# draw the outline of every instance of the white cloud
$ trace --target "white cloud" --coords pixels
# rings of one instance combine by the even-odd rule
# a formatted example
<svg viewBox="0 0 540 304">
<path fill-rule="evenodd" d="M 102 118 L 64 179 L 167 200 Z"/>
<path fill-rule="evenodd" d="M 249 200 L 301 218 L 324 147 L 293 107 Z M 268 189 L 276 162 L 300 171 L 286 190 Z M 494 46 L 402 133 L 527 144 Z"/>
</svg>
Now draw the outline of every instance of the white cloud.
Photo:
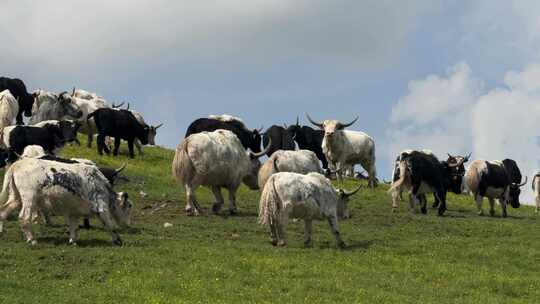
<svg viewBox="0 0 540 304">
<path fill-rule="evenodd" d="M 540 166 L 540 147 L 538 143 L 538 121 L 540 121 L 540 94 L 537 83 L 540 83 L 540 65 L 530 64 L 522 71 L 508 71 L 504 78 L 504 84 L 508 87 L 496 87 L 482 94 L 482 82 L 473 77 L 469 67 L 463 63 L 450 68 L 444 77 L 432 75 L 422 80 L 412 81 L 407 95 L 401 98 L 393 109 L 391 119 L 392 124 L 387 132 L 389 138 L 388 153 L 391 160 L 401 150 L 408 148 L 426 148 L 434 150 L 439 156 L 444 157 L 446 152 L 459 153 L 473 152 L 473 159 L 484 159 L 491 160 L 509 158 L 516 160 L 523 174 L 531 177 Z M 525 189 L 524 201 L 532 202 L 532 195 L 529 185 Z"/>
<path fill-rule="evenodd" d="M 3 41 L 0 45 L 0 65 L 4 71 L 39 74 L 43 77 L 65 77 L 85 75 L 107 77 L 108 73 L 121 69 L 148 69 L 157 66 L 186 61 L 236 64 L 240 62 L 263 63 L 300 58 L 323 59 L 334 63 L 366 67 L 371 67 L 389 64 L 395 60 L 409 33 L 414 29 L 417 17 L 438 6 L 431 1 L 423 0 L 403 2 L 369 0 L 365 1 L 348 0 L 333 2 L 318 0 L 217 0 L 213 1 L 163 0 L 70 1 L 66 0 L 44 1 L 4 0 L 0 6 L 0 35 Z"/>
</svg>

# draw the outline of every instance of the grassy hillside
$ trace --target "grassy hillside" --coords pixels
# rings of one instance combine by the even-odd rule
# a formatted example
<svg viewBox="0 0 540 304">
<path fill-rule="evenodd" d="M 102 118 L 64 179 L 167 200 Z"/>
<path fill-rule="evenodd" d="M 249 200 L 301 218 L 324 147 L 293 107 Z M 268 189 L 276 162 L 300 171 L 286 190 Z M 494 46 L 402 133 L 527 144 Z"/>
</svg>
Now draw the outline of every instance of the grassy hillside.
<svg viewBox="0 0 540 304">
<path fill-rule="evenodd" d="M 133 228 L 121 232 L 125 245 L 120 248 L 110 246 L 110 235 L 93 219 L 94 229 L 80 232 L 79 247 L 67 246 L 68 236 L 62 218 L 55 218 L 56 227 L 33 226 L 39 243 L 34 247 L 25 244 L 17 220 L 8 221 L 4 235 L 0 235 L 0 303 L 251 303 L 258 302 L 296 303 L 300 302 L 418 303 L 536 303 L 540 298 L 540 261 L 539 220 L 530 207 L 509 210 L 510 218 L 477 217 L 471 198 L 450 195 L 447 216 L 438 218 L 434 209 L 426 216 L 409 213 L 403 203 L 398 213 L 391 213 L 391 203 L 383 185 L 376 190 L 364 190 L 351 201 L 353 218 L 341 223 L 341 231 L 348 248 L 338 251 L 325 221 L 314 225 L 314 248 L 304 249 L 302 241 L 303 222 L 291 222 L 289 228 L 289 247 L 277 248 L 270 245 L 268 230 L 257 225 L 258 193 L 242 188 L 238 196 L 238 216 L 213 216 L 187 217 L 183 212 L 185 197 L 182 189 L 174 183 L 170 173 L 173 151 L 157 148 L 147 148 L 144 156 L 130 161 L 125 154 L 117 158 L 96 155 L 95 150 L 82 147 L 70 147 L 64 152 L 65 156 L 90 158 L 101 164 L 117 167 L 128 161 L 126 172 L 132 183 L 118 185 L 117 190 L 128 191 L 136 205 Z M 201 203 L 209 212 L 213 199 L 209 190 L 200 188 L 198 192 Z M 344 186 L 350 190 L 356 183 L 348 180 Z M 174 225 L 164 229 L 165 221 Z M 141 198 L 140 191 L 148 194 Z"/>
</svg>

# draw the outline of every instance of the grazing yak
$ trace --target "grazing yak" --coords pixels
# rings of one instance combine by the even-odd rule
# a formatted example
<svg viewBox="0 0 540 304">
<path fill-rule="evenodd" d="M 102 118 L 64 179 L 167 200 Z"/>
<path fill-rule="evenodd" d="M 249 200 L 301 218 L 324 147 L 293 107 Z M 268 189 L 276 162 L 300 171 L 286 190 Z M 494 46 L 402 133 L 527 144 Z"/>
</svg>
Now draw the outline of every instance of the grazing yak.
<svg viewBox="0 0 540 304">
<path fill-rule="evenodd" d="M 321 161 L 323 169 L 328 169 L 328 162 L 322 148 L 322 145 L 324 137 L 324 131 L 322 130 L 314 129 L 308 126 L 300 126 L 298 118 L 297 119 L 296 124 L 288 127 L 287 129 L 297 143 L 299 148 L 305 150 L 309 150 L 315 153 L 318 159 Z"/>
<path fill-rule="evenodd" d="M 9 90 L 5 90 L 0 93 L 0 131 L 6 127 L 12 125 L 16 122 L 16 118 L 19 111 L 19 107 L 18 103 L 16 99 Z"/>
<path fill-rule="evenodd" d="M 258 184 L 260 189 L 263 189 L 266 182 L 272 174 L 279 172 L 293 172 L 301 174 L 306 174 L 312 172 L 323 174 L 324 173 L 316 156 L 312 151 L 306 150 L 291 151 L 285 150 L 279 150 L 272 154 L 266 162 L 261 167 L 258 174 Z"/>
<path fill-rule="evenodd" d="M 441 162 L 432 154 L 425 151 L 412 151 L 410 150 L 400 155 L 399 166 L 399 178 L 393 182 L 391 188 L 387 191 L 392 194 L 394 211 L 398 207 L 397 202 L 402 192 L 406 191 L 410 191 L 410 198 L 411 210 L 415 210 L 415 205 L 421 203 L 421 213 L 427 214 L 427 203 L 425 194 L 429 193 L 433 193 L 439 203 L 438 206 L 438 215 L 443 216 L 446 210 L 446 195 L 448 190 L 458 194 L 461 193 L 463 176 L 460 173 L 456 175 L 456 167 L 461 167 L 464 163 L 455 163 Z"/>
<path fill-rule="evenodd" d="M 33 145 L 38 145 L 44 148 L 45 151 L 50 154 L 57 154 L 59 149 L 61 149 L 66 143 L 77 142 L 77 131 L 80 126 L 78 122 L 66 120 L 64 121 L 45 121 L 35 126 L 12 126 L 4 128 L 1 137 L 1 142 L 5 148 L 9 151 L 9 160 L 12 162 L 16 160 L 18 155 L 22 154 L 26 146 Z"/>
<path fill-rule="evenodd" d="M 41 146 L 35 145 L 30 145 L 25 148 L 21 158 L 28 157 L 70 164 L 84 164 L 88 165 L 97 166 L 93 161 L 87 159 L 73 158 L 69 159 L 58 157 L 54 155 L 47 154 Z M 113 188 L 115 183 L 118 178 L 119 178 L 119 174 L 124 170 L 127 164 L 125 162 L 121 167 L 117 169 L 108 167 L 98 166 L 99 171 L 103 174 Z M 83 228 L 88 229 L 90 228 L 90 223 L 88 218 L 84 218 Z M 47 225 L 52 225 L 50 218 L 46 212 L 43 213 Z"/>
<path fill-rule="evenodd" d="M 133 113 L 127 110 L 121 110 L 106 108 L 101 108 L 88 115 L 87 119 L 94 118 L 98 132 L 97 143 L 97 150 L 100 155 L 103 155 L 103 151 L 108 154 L 111 152 L 105 143 L 105 137 L 108 136 L 115 138 L 113 155 L 117 156 L 122 138 L 128 141 L 129 154 L 130 158 L 134 158 L 134 153 L 133 148 L 135 139 L 138 139 L 143 145 L 150 144 L 155 144 L 150 136 L 151 128 L 147 125 L 141 125 L 133 114 Z"/>
<path fill-rule="evenodd" d="M 267 146 L 270 141 L 272 144 L 269 151 L 267 153 L 268 158 L 275 152 L 279 150 L 295 150 L 295 144 L 293 136 L 287 129 L 281 126 L 273 125 L 265 131 L 262 135 L 263 143 L 264 146 Z"/>
<path fill-rule="evenodd" d="M 259 209 L 259 223 L 265 226 L 270 226 L 272 245 L 285 246 L 287 242 L 287 236 L 286 231 L 289 218 L 303 219 L 305 224 L 304 237 L 304 245 L 308 247 L 312 245 L 311 234 L 313 220 L 327 220 L 338 247 L 343 248 L 345 244 L 340 235 L 338 227 L 338 219 L 349 218 L 349 213 L 347 203 L 349 197 L 357 192 L 361 186 L 354 191 L 348 192 L 334 188 L 329 180 L 319 173 L 309 173 L 305 175 L 289 172 L 281 172 L 272 175 L 268 180 L 261 194 Z"/>
<path fill-rule="evenodd" d="M 32 110 L 32 116 L 30 119 L 29 124 L 34 125 L 43 121 L 52 120 L 75 119 L 79 119 L 82 117 L 83 113 L 76 103 L 73 102 L 70 96 L 67 92 L 63 92 L 57 95 L 53 93 L 40 90 L 34 92 L 36 98 Z"/>
<path fill-rule="evenodd" d="M 443 166 L 447 168 L 450 178 L 455 181 L 450 184 L 454 185 L 449 190 L 457 194 L 460 194 L 462 190 L 459 186 L 462 181 L 465 171 L 464 163 L 468 161 L 471 155 L 471 154 L 465 157 L 457 155 L 455 156 L 448 154 L 448 159 L 442 162 Z M 403 151 L 397 156 L 392 174 L 392 183 L 396 183 L 400 178 L 400 172 L 399 165 L 401 160 L 406 158 L 414 151 L 417 153 L 422 153 L 436 158 L 432 151 L 427 149 L 417 150 L 408 149 Z M 410 191 L 412 186 L 411 183 L 406 181 L 399 187 L 395 188 L 395 191 L 392 191 L 393 207 L 393 212 L 397 211 L 398 205 L 398 201 L 402 199 L 402 193 Z M 427 201 L 425 194 L 419 194 L 417 197 L 422 204 Z M 439 202 L 436 195 L 434 195 L 435 200 L 434 201 L 433 208 L 438 208 Z M 413 210 L 414 208 L 413 198 L 409 197 L 409 201 Z"/>
<path fill-rule="evenodd" d="M 502 161 L 496 161 L 476 160 L 471 163 L 465 175 L 464 181 L 467 188 L 477 205 L 479 215 L 483 215 L 482 205 L 483 197 L 488 197 L 490 205 L 490 215 L 494 216 L 495 212 L 494 207 L 495 203 L 495 199 L 498 199 L 502 209 L 502 216 L 507 218 L 507 206 L 508 202 L 514 208 L 520 208 L 519 196 L 521 192 L 520 188 L 527 183 L 527 177 L 525 177 L 525 182 L 521 183 L 522 177 L 521 173 L 515 161 L 510 159 L 505 159 Z"/>
<path fill-rule="evenodd" d="M 227 188 L 229 192 L 229 212 L 234 215 L 237 211 L 236 206 L 236 192 L 243 181 L 249 188 L 255 190 L 259 189 L 257 182 L 257 175 L 260 165 L 258 158 L 264 155 L 269 147 L 260 153 L 247 152 L 236 135 L 228 130 L 217 130 L 212 132 L 204 132 L 193 134 L 184 139 L 177 147 L 172 166 L 172 173 L 178 183 L 184 186 L 186 190 L 187 202 L 185 209 L 188 215 L 197 215 L 202 211 L 197 201 L 195 194 L 196 189 L 201 185 L 211 188 L 216 199 L 216 203 L 212 207 L 213 212 L 217 214 L 220 210 L 224 202 L 221 192 L 221 187 Z"/>
<path fill-rule="evenodd" d="M 186 138 L 191 135 L 205 131 L 211 132 L 220 129 L 228 130 L 234 133 L 239 139 L 246 150 L 249 149 L 253 152 L 258 153 L 261 151 L 261 139 L 260 130 L 255 129 L 251 131 L 247 129 L 244 123 L 241 119 L 228 115 L 210 115 L 209 118 L 200 118 L 192 122 L 189 126 L 184 137 Z"/>
<path fill-rule="evenodd" d="M 342 123 L 336 120 L 325 120 L 322 122 L 317 122 L 310 118 L 306 112 L 306 116 L 312 124 L 324 130 L 324 136 L 322 146 L 323 151 L 330 165 L 336 170 L 338 179 L 340 179 L 342 174 L 342 170 L 346 170 L 358 163 L 368 172 L 368 185 L 371 187 L 377 187 L 377 182 L 375 160 L 375 142 L 371 137 L 363 132 L 345 130 L 345 128 L 355 123 L 358 117 L 349 123 Z"/>
<path fill-rule="evenodd" d="M 19 79 L 15 78 L 0 77 L 0 92 L 8 89 L 18 102 L 18 112 L 16 118 L 16 124 L 23 124 L 23 112 L 24 116 L 28 117 L 32 116 L 32 109 L 34 101 L 35 96 L 33 94 L 29 94 L 23 81 Z"/>
<path fill-rule="evenodd" d="M 129 200 L 127 193 L 115 193 L 107 180 L 95 165 L 81 164 L 71 164 L 54 161 L 25 157 L 12 164 L 5 174 L 3 186 L 0 196 L 0 232 L 2 231 L 3 223 L 13 210 L 21 209 L 19 216 L 21 227 L 28 243 L 35 244 L 35 240 L 32 233 L 32 222 L 38 210 L 53 214 L 63 215 L 69 224 L 69 244 L 76 244 L 79 218 L 95 215 L 102 221 L 105 227 L 111 234 L 114 245 L 121 245 L 122 242 L 115 228 L 114 223 L 124 227 L 130 225 L 132 204 Z"/>
</svg>

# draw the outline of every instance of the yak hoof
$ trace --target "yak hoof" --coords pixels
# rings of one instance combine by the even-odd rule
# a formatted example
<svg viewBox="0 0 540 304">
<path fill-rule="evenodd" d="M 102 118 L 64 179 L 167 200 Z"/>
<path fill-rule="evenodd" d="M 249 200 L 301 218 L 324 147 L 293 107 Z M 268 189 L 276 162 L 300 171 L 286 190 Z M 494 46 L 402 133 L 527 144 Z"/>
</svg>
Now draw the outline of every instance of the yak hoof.
<svg viewBox="0 0 540 304">
<path fill-rule="evenodd" d="M 121 246 L 123 245 L 123 241 L 118 237 L 117 238 L 113 240 L 113 245 L 116 246 Z"/>
<path fill-rule="evenodd" d="M 495 216 L 495 211 L 494 210 L 490 210 L 489 212 L 490 216 L 493 216 L 491 217 Z M 504 218 L 504 213 L 503 216 Z"/>
<path fill-rule="evenodd" d="M 33 246 L 37 245 L 37 240 L 29 239 L 28 238 L 27 243 Z"/>
<path fill-rule="evenodd" d="M 503 212 L 502 217 L 505 218 L 507 217 L 507 212 Z"/>
<path fill-rule="evenodd" d="M 309 241 L 305 241 L 304 243 L 304 247 L 307 248 L 311 248 L 313 247 L 313 243 L 310 239 Z"/>
<path fill-rule="evenodd" d="M 212 211 L 214 214 L 218 214 L 221 209 L 222 205 L 223 204 L 218 203 L 214 203 L 212 206 Z"/>
<path fill-rule="evenodd" d="M 441 216 L 443 216 L 446 210 L 447 209 L 439 209 L 438 211 L 438 215 Z"/>
<path fill-rule="evenodd" d="M 276 239 L 271 239 L 271 243 L 273 246 L 277 246 L 278 244 L 278 240 Z"/>
<path fill-rule="evenodd" d="M 337 243 L 337 247 L 340 249 L 345 249 L 346 247 L 346 246 L 345 242 L 341 241 Z"/>
<path fill-rule="evenodd" d="M 69 245 L 76 246 L 77 246 L 77 244 L 75 240 L 71 239 L 69 241 Z"/>
<path fill-rule="evenodd" d="M 427 214 L 427 206 L 426 208 L 425 206 L 421 208 L 421 213 L 423 214 Z"/>
<path fill-rule="evenodd" d="M 286 242 L 284 240 L 280 240 L 277 242 L 277 246 L 282 247 L 286 246 Z"/>
<path fill-rule="evenodd" d="M 229 212 L 231 216 L 237 215 L 237 213 L 238 213 L 236 209 L 230 209 Z"/>
<path fill-rule="evenodd" d="M 396 207 L 392 207 L 392 213 L 397 213 L 398 212 L 398 208 Z"/>
</svg>

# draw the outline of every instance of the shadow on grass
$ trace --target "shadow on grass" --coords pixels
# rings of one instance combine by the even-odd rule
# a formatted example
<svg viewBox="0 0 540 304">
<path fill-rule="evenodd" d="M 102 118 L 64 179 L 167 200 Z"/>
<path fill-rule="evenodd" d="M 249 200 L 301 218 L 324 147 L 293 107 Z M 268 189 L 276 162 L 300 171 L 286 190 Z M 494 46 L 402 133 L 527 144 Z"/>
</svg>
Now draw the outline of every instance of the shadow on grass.
<svg viewBox="0 0 540 304">
<path fill-rule="evenodd" d="M 370 240 L 366 241 L 353 241 L 348 244 L 347 245 L 343 250 L 346 251 L 356 251 L 360 250 L 361 251 L 369 249 L 375 242 L 373 240 Z"/>
</svg>

